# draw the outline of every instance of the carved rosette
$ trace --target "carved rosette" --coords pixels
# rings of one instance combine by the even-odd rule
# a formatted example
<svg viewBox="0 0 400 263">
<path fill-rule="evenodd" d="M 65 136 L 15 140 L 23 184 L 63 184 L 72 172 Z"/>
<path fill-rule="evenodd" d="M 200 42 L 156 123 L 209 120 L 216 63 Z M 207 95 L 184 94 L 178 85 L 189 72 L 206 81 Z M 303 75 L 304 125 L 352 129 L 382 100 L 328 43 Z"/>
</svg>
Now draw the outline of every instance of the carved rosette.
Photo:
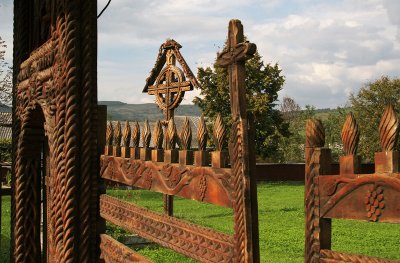
<svg viewBox="0 0 400 263">
<path fill-rule="evenodd" d="M 325 132 L 321 121 L 317 119 L 308 119 L 306 125 L 306 147 L 323 147 L 325 143 Z"/>
<path fill-rule="evenodd" d="M 226 129 L 221 116 L 222 115 L 218 114 L 214 124 L 213 137 L 215 146 L 217 151 L 222 151 L 225 142 L 226 136 Z"/>
<path fill-rule="evenodd" d="M 142 144 L 144 148 L 149 148 L 151 139 L 151 133 L 150 126 L 148 120 L 145 120 L 143 131 L 142 138 Z"/>
<path fill-rule="evenodd" d="M 114 132 L 113 126 L 111 121 L 109 121 L 107 126 L 106 135 L 106 145 L 112 145 L 113 142 Z"/>
<path fill-rule="evenodd" d="M 138 122 L 136 121 L 134 124 L 133 129 L 131 135 L 132 147 L 139 147 L 140 135 L 140 127 Z"/>
<path fill-rule="evenodd" d="M 157 122 L 154 128 L 153 140 L 153 144 L 155 149 L 162 149 L 163 139 L 163 129 L 160 121 L 157 121 Z"/>
<path fill-rule="evenodd" d="M 122 140 L 122 146 L 129 147 L 130 143 L 131 133 L 131 128 L 128 120 L 127 122 L 126 120 L 125 124 Z"/>
<path fill-rule="evenodd" d="M 118 121 L 115 128 L 114 135 L 114 144 L 115 146 L 119 146 L 121 145 L 122 135 L 122 131 L 120 122 Z"/>
<path fill-rule="evenodd" d="M 383 188 L 381 186 L 373 185 L 369 189 L 364 201 L 369 221 L 377 222 L 380 216 L 383 212 L 385 205 L 383 192 Z"/>
<path fill-rule="evenodd" d="M 347 155 L 356 155 L 357 150 L 360 136 L 358 125 L 352 113 L 349 113 L 343 126 L 341 134 L 341 138 L 343 143 L 343 147 L 346 154 Z"/>
<path fill-rule="evenodd" d="M 390 104 L 392 103 L 388 104 L 384 112 L 379 125 L 380 139 L 381 146 L 383 151 L 394 151 L 397 145 L 398 136 L 399 130 L 399 120 L 394 110 L 394 108 L 392 104 Z"/>
<path fill-rule="evenodd" d="M 186 150 L 190 150 L 191 146 L 192 136 L 191 126 L 188 118 L 186 116 L 185 120 L 184 125 L 181 132 L 180 137 L 181 145 L 181 149 Z"/>
<path fill-rule="evenodd" d="M 167 130 L 167 134 L 166 141 L 168 149 L 175 149 L 176 141 L 176 133 L 177 135 L 176 126 L 173 118 L 171 118 L 168 122 Z"/>
<path fill-rule="evenodd" d="M 207 141 L 208 137 L 208 133 L 206 125 L 204 118 L 204 116 L 202 115 L 200 120 L 197 132 L 198 148 L 200 150 L 206 150 Z"/>
</svg>

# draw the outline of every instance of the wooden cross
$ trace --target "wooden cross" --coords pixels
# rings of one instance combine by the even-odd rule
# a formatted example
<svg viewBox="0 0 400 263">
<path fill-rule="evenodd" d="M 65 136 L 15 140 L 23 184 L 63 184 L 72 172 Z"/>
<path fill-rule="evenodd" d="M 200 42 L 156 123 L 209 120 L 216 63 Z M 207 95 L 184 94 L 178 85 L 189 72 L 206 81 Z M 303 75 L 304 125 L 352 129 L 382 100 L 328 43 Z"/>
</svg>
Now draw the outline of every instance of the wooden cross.
<svg viewBox="0 0 400 263">
<path fill-rule="evenodd" d="M 171 49 L 167 51 L 166 58 L 167 67 L 161 71 L 156 80 L 154 85 L 148 87 L 148 94 L 155 95 L 156 101 L 160 108 L 164 111 L 165 121 L 167 121 L 173 117 L 174 113 L 174 109 L 178 107 L 183 98 L 185 91 L 190 91 L 192 88 L 190 81 L 186 81 L 183 72 L 179 68 L 175 66 L 175 55 Z"/>
<path fill-rule="evenodd" d="M 245 78 L 245 61 L 253 57 L 253 56 L 256 51 L 256 45 L 248 42 L 244 42 L 243 26 L 239 20 L 232 20 L 229 22 L 228 37 L 228 46 L 222 53 L 218 55 L 216 65 L 222 67 L 229 67 L 229 84 L 230 90 L 231 108 L 233 116 L 239 115 L 242 117 L 246 117 L 245 107 L 246 109 Z M 238 106 L 242 104 L 242 108 Z"/>
</svg>

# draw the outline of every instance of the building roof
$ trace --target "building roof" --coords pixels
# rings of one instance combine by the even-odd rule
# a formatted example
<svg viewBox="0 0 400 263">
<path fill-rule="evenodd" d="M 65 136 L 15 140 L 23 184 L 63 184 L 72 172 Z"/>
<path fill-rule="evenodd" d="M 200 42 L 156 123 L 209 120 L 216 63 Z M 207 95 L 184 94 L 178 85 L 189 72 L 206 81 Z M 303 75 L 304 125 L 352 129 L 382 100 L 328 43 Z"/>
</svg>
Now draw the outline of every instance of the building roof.
<svg viewBox="0 0 400 263">
<path fill-rule="evenodd" d="M 3 139 L 7 139 L 11 140 L 12 138 L 12 113 L 10 112 L 0 112 L 0 140 Z"/>
</svg>

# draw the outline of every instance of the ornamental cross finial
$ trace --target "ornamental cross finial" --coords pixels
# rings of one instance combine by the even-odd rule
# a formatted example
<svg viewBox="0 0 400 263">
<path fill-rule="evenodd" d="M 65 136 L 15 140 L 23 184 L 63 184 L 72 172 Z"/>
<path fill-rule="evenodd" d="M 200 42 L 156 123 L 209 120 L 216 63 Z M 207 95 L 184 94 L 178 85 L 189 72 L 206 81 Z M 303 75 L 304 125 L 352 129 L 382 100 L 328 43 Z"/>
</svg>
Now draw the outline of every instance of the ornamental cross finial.
<svg viewBox="0 0 400 263">
<path fill-rule="evenodd" d="M 231 110 L 234 117 L 239 115 L 243 118 L 246 114 L 245 71 L 245 61 L 253 57 L 257 49 L 255 44 L 248 42 L 244 42 L 243 26 L 239 20 L 234 19 L 229 22 L 228 37 L 228 44 L 226 49 L 220 54 L 218 54 L 216 65 L 222 67 L 229 67 L 229 82 L 231 105 Z"/>
</svg>

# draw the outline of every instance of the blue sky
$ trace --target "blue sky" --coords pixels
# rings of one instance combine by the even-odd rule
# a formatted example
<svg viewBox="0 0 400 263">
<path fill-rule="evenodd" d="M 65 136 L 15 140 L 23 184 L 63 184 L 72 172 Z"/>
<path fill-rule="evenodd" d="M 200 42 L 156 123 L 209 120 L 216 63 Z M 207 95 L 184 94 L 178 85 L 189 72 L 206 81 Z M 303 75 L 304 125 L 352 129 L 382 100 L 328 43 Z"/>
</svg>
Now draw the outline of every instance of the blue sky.
<svg viewBox="0 0 400 263">
<path fill-rule="evenodd" d="M 232 18 L 241 19 L 248 39 L 256 43 L 265 63 L 279 63 L 283 73 L 286 77 L 286 82 L 280 94 L 280 100 L 286 95 L 293 97 L 301 106 L 312 104 L 319 108 L 345 106 L 349 92 L 356 92 L 362 85 L 379 77 L 384 74 L 393 77 L 399 77 L 400 53 L 400 0 L 344 0 L 338 1 L 288 0 L 252 1 L 224 0 L 152 0 L 112 0 L 111 4 L 98 21 L 98 80 L 99 100 L 118 100 L 130 103 L 154 102 L 154 97 L 141 93 L 147 76 L 154 64 L 159 47 L 167 38 L 173 38 L 183 46 L 181 52 L 194 72 L 200 67 L 211 66 L 226 37 L 228 21 Z M 10 0 L 2 0 L 0 7 L 0 35 L 10 46 L 6 57 L 11 61 L 12 35 L 12 5 Z M 190 103 L 198 90 L 187 94 L 183 103 Z M 98 0 L 98 11 L 102 9 L 108 0 Z"/>
</svg>

